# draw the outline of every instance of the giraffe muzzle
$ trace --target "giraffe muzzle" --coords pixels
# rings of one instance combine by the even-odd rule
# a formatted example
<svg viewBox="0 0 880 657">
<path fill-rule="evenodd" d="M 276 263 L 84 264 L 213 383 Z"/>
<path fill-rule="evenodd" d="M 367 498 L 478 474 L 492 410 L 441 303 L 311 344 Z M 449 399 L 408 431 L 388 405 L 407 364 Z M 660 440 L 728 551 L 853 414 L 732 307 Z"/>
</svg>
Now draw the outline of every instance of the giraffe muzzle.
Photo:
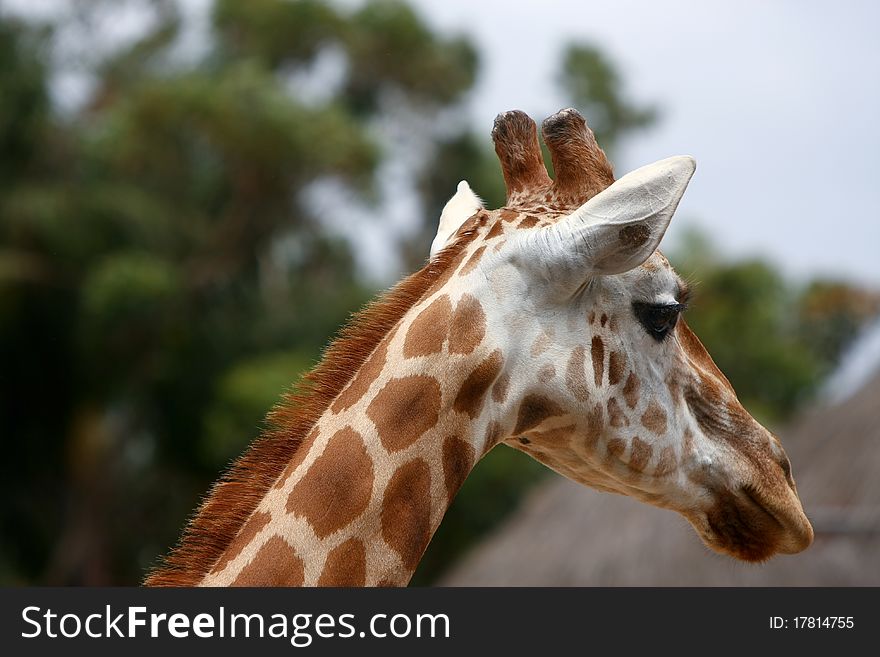
<svg viewBox="0 0 880 657">
<path fill-rule="evenodd" d="M 716 502 L 699 518 L 689 518 L 706 544 L 714 550 L 747 562 L 763 562 L 777 554 L 794 554 L 805 550 L 813 541 L 813 530 L 794 491 L 788 487 L 768 494 L 751 485 L 741 485 L 736 491 L 715 491 Z"/>
</svg>

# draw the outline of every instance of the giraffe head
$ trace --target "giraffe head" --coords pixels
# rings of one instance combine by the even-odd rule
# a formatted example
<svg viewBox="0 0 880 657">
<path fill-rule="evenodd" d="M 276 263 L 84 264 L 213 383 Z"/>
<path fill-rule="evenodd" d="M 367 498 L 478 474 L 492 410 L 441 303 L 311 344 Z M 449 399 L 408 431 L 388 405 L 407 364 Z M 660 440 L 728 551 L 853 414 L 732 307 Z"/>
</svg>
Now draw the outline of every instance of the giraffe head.
<svg viewBox="0 0 880 657">
<path fill-rule="evenodd" d="M 493 387 L 487 448 L 502 441 L 527 453 L 567 477 L 597 489 L 624 494 L 683 514 L 710 548 L 747 561 L 762 561 L 777 553 L 797 553 L 810 545 L 814 534 L 800 504 L 788 459 L 777 438 L 744 410 L 733 389 L 681 316 L 689 300 L 687 287 L 657 248 L 696 167 L 691 157 L 673 157 L 636 170 L 615 182 L 611 167 L 583 119 L 575 110 L 564 110 L 544 121 L 543 136 L 553 161 L 556 180 L 551 180 L 544 166 L 534 122 L 520 111 L 500 114 L 492 132 L 508 191 L 507 206 L 487 212 L 465 182 L 444 210 L 432 255 L 467 231 L 476 234 L 456 274 L 444 283 L 454 298 L 477 298 L 485 309 L 487 329 L 503 347 L 504 365 Z"/>
</svg>

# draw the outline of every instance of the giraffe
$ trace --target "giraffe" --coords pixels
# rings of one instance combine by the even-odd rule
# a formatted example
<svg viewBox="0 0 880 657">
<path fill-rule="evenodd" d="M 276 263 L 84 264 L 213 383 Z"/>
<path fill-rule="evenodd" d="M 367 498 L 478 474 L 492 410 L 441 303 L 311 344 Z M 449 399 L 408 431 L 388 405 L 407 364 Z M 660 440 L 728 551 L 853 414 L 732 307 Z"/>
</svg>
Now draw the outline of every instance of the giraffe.
<svg viewBox="0 0 880 657">
<path fill-rule="evenodd" d="M 544 165 L 535 122 L 520 110 L 498 115 L 492 133 L 508 193 L 505 207 L 490 212 L 464 181 L 444 208 L 428 264 L 357 315 L 328 348 L 320 365 L 270 413 L 268 429 L 213 488 L 164 564 L 147 576 L 147 586 L 406 586 L 455 494 L 480 458 L 501 443 L 523 451 L 562 475 L 599 490 L 623 494 L 684 515 L 708 547 L 741 560 L 759 562 L 779 553 L 794 554 L 809 546 L 814 534 L 799 500 L 788 459 L 778 439 L 745 411 L 731 386 L 682 317 L 689 290 L 657 248 L 696 167 L 692 157 L 667 158 L 615 180 L 610 164 L 579 112 L 567 108 L 546 119 L 541 128 L 556 174 L 552 181 Z"/>
</svg>

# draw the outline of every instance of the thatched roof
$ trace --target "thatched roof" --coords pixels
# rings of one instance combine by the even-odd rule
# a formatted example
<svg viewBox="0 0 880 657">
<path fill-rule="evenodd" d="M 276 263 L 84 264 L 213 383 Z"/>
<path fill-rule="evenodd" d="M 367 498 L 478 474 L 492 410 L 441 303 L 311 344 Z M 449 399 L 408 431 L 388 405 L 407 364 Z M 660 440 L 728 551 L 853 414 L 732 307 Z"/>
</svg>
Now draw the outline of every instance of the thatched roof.
<svg viewBox="0 0 880 657">
<path fill-rule="evenodd" d="M 557 476 L 537 489 L 499 530 L 473 550 L 438 583 L 445 585 L 521 585 L 574 586 L 635 585 L 654 586 L 709 585 L 825 586 L 880 585 L 880 373 L 861 390 L 838 405 L 806 412 L 781 437 L 793 464 L 800 497 L 817 533 L 813 546 L 799 555 L 779 556 L 762 565 L 748 565 L 713 553 L 704 546 L 685 520 L 673 512 L 657 509 L 621 496 L 595 492 Z"/>
</svg>

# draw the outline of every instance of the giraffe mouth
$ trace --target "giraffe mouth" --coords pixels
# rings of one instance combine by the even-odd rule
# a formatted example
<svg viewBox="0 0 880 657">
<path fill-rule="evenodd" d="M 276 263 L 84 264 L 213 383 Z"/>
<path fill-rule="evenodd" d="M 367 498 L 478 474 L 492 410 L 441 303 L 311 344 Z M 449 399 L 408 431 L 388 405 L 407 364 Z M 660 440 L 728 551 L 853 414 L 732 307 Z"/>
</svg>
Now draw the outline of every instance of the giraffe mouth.
<svg viewBox="0 0 880 657">
<path fill-rule="evenodd" d="M 716 501 L 707 511 L 689 519 L 704 542 L 713 550 L 747 562 L 763 562 L 777 554 L 795 554 L 807 548 L 813 541 L 813 530 L 796 498 L 784 505 L 766 499 L 753 487 L 745 485 L 735 492 L 714 490 Z"/>
</svg>

